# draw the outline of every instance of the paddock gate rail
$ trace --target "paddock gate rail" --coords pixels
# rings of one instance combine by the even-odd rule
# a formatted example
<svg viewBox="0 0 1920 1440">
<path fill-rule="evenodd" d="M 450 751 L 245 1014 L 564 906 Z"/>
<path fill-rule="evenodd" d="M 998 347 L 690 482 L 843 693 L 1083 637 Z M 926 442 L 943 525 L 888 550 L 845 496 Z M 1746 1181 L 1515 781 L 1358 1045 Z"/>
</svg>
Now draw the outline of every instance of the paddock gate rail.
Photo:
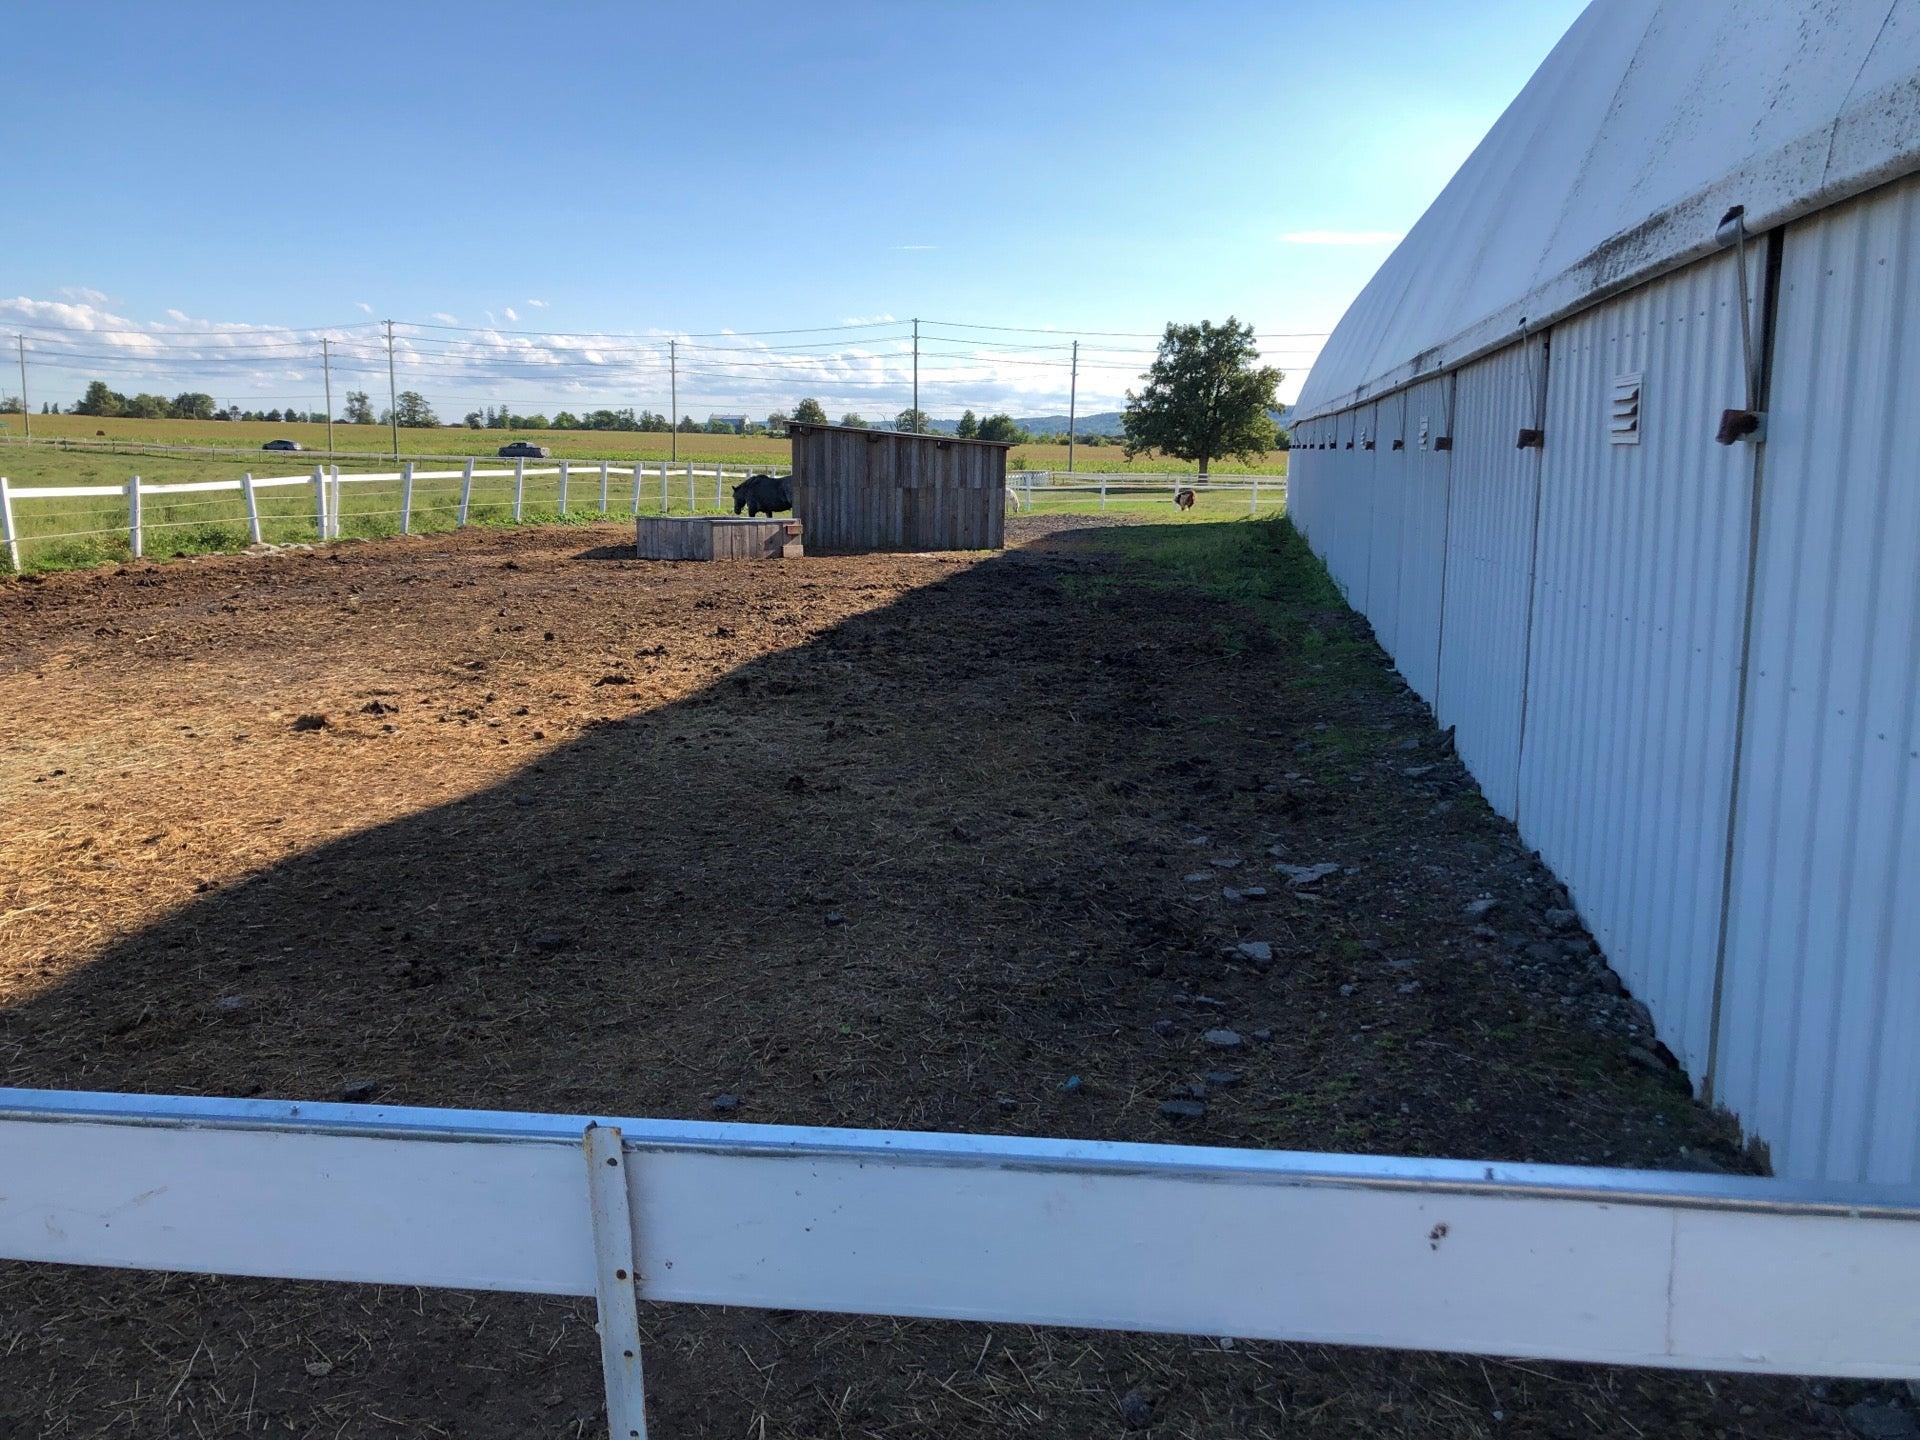
<svg viewBox="0 0 1920 1440">
<path fill-rule="evenodd" d="M 14 1261 L 596 1297 L 610 1431 L 626 1440 L 645 1435 L 639 1300 L 1346 1344 L 1710 1370 L 1920 1379 L 1920 1197 L 1886 1187 L 1825 1187 L 1754 1177 L 1063 1140 L 0 1088 L 0 1256 Z"/>
</svg>

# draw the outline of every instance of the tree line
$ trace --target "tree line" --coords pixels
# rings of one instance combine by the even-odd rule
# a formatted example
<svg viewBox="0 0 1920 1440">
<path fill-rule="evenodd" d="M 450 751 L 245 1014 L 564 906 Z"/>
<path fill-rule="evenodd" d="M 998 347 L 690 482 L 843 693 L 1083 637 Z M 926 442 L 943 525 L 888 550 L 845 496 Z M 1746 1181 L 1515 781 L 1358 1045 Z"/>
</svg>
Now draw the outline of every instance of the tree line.
<svg viewBox="0 0 1920 1440">
<path fill-rule="evenodd" d="M 1281 370 L 1260 365 L 1253 327 L 1230 316 L 1224 323 L 1168 324 L 1139 391 L 1128 391 L 1121 437 L 1078 436 L 1082 444 L 1123 443 L 1129 459 L 1145 451 L 1197 462 L 1202 477 L 1213 460 L 1231 457 L 1250 459 L 1289 442 L 1274 416 Z M 762 421 L 671 419 L 650 410 L 627 408 L 523 415 L 495 405 L 467 413 L 463 422 L 470 429 L 525 430 L 580 430 L 784 435 L 789 424 L 828 424 L 827 412 L 816 398 L 802 398 L 789 412 L 773 411 Z M 205 392 L 183 392 L 171 398 L 142 392 L 129 397 L 95 379 L 69 413 L 105 417 L 326 422 L 327 415 L 291 409 L 260 412 L 220 406 Z M 366 391 L 347 391 L 343 420 L 348 424 L 433 428 L 441 423 L 423 394 L 410 390 L 398 394 L 393 410 L 376 414 Z M 968 408 L 952 432 L 959 437 L 1017 444 L 1065 440 L 1065 435 L 1034 435 L 1003 412 L 981 418 Z M 906 408 L 887 422 L 869 422 L 857 413 L 843 413 L 838 424 L 858 428 L 881 423 L 911 433 L 934 433 L 935 425 L 922 409 Z M 0 413 L 21 410 L 19 397 L 0 397 Z"/>
</svg>

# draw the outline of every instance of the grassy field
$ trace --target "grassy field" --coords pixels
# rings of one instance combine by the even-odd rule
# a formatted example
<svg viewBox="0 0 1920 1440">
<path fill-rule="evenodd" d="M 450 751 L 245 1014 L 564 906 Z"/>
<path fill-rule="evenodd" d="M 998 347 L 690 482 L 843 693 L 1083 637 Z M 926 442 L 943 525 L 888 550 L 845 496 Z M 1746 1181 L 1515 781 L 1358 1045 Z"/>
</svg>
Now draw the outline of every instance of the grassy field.
<svg viewBox="0 0 1920 1440">
<path fill-rule="evenodd" d="M 69 415 L 32 417 L 33 438 L 83 441 L 103 447 L 201 446 L 230 448 L 239 453 L 258 454 L 261 443 L 284 437 L 321 450 L 327 443 L 326 425 L 206 421 L 109 419 Z M 401 455 L 493 456 L 500 445 L 516 438 L 551 447 L 555 458 L 662 459 L 675 449 L 674 437 L 661 433 L 585 431 L 475 431 L 460 426 L 399 431 Z M 677 437 L 678 458 L 734 464 L 787 463 L 791 453 L 787 440 L 760 436 L 684 434 Z M 1081 445 L 1075 454 L 1076 469 L 1097 472 L 1192 473 L 1191 462 L 1144 455 L 1129 463 L 1121 447 Z M 371 455 L 390 454 L 391 436 L 387 427 L 334 425 L 334 443 L 339 451 Z M 1067 446 L 1032 444 L 1015 447 L 1010 457 L 1011 469 L 1065 469 Z M 1274 450 L 1251 465 L 1224 461 L 1213 468 L 1220 474 L 1284 475 L 1288 453 Z M 0 417 L 0 437 L 17 437 L 23 432 L 19 416 Z M 0 472 L 20 479 L 12 448 L 0 448 Z"/>
<path fill-rule="evenodd" d="M 0 472 L 10 480 L 22 548 L 21 569 L 32 573 L 129 560 L 128 505 L 122 497 L 34 500 L 36 486 L 123 486 L 131 474 L 153 484 L 309 475 L 315 463 L 311 456 L 246 451 L 235 456 L 136 454 L 35 447 L 0 450 Z M 242 496 L 236 491 L 142 497 L 144 556 L 159 559 L 236 550 L 250 542 Z M 1110 489 L 1105 498 L 1091 486 L 1062 493 L 1036 487 L 1030 509 L 1040 513 L 1153 513 L 1179 523 L 1275 514 L 1284 508 L 1284 485 L 1276 479 L 1255 494 L 1247 491 L 1202 492 L 1193 511 L 1175 512 L 1167 488 Z M 631 515 L 635 509 L 633 482 L 629 476 L 610 476 L 607 510 L 601 511 L 597 471 L 577 468 L 570 477 L 566 515 L 560 513 L 557 475 L 528 476 L 522 506 L 523 523 L 584 523 Z M 342 484 L 341 538 L 372 538 L 400 533 L 401 490 L 397 480 Z M 727 513 L 731 499 L 712 475 L 671 474 L 664 492 L 657 472 L 644 478 L 637 508 L 649 514 Z M 302 485 L 258 491 L 263 541 L 280 544 L 318 542 L 313 489 Z M 452 477 L 416 480 L 410 528 L 414 534 L 455 529 L 461 480 Z M 505 475 L 477 478 L 468 517 L 471 525 L 513 524 L 513 479 Z M 343 476 L 391 469 L 377 461 L 342 464 Z M 743 466 L 757 461 L 727 455 L 721 463 Z M 785 464 L 781 457 L 756 457 L 759 464 Z M 484 468 L 504 471 L 512 462 L 495 461 Z M 718 441 L 725 437 L 682 437 Z"/>
</svg>

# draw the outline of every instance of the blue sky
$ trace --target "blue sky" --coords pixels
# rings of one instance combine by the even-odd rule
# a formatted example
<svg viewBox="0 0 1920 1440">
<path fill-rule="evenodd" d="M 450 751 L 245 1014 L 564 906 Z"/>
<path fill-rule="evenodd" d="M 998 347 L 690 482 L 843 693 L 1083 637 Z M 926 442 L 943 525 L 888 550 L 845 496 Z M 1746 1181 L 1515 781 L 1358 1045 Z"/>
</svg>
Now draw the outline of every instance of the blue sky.
<svg viewBox="0 0 1920 1440">
<path fill-rule="evenodd" d="M 382 4 L 25 4 L 10 9 L 0 123 L 22 162 L 0 218 L 0 331 L 29 328 L 30 399 L 71 399 L 91 372 L 124 389 L 211 389 L 222 398 L 317 397 L 319 326 L 341 341 L 337 386 L 384 387 L 384 356 L 355 325 L 384 318 L 466 329 L 401 328 L 401 376 L 453 416 L 487 399 L 569 408 L 603 402 L 667 408 L 664 337 L 682 336 L 681 409 L 764 411 L 806 393 L 878 416 L 907 403 L 904 325 L 829 326 L 926 318 L 921 400 L 929 411 L 1064 409 L 1066 331 L 1122 333 L 1085 337 L 1082 412 L 1115 406 L 1164 322 L 1235 314 L 1254 321 L 1293 395 L 1313 346 L 1578 14 L 1578 0 L 1478 0 L 1474 3 L 879 3 L 523 6 L 389 2 Z"/>
</svg>

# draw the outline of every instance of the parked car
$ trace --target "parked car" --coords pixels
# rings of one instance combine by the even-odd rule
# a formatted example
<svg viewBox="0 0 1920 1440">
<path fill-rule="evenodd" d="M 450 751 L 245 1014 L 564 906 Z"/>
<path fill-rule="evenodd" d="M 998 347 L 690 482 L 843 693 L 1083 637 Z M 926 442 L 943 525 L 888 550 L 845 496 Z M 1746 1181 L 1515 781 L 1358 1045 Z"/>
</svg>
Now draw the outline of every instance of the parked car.
<svg viewBox="0 0 1920 1440">
<path fill-rule="evenodd" d="M 503 458 L 549 458 L 550 448 L 528 442 L 512 442 L 498 448 L 497 455 Z"/>
<path fill-rule="evenodd" d="M 289 439 L 275 439 L 267 442 L 261 447 L 263 451 L 301 451 L 304 447 L 299 442 Z"/>
</svg>

